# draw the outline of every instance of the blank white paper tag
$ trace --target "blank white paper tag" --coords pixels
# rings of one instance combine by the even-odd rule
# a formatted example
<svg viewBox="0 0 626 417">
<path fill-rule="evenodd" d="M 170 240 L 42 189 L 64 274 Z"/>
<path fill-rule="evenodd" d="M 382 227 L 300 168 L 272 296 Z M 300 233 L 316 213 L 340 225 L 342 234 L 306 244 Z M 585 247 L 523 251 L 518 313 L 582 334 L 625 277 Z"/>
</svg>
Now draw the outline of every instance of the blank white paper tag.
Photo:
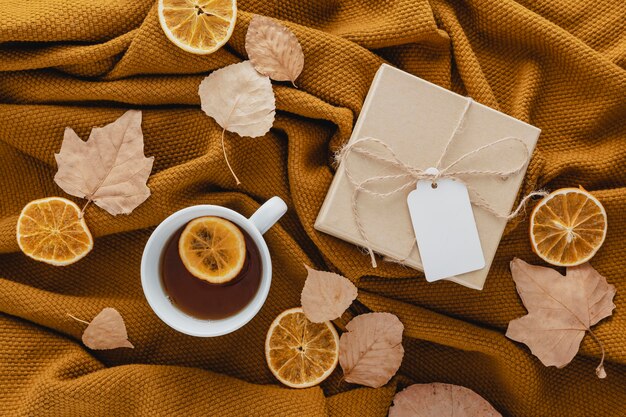
<svg viewBox="0 0 626 417">
<path fill-rule="evenodd" d="M 407 201 L 421 259 L 427 281 L 431 282 L 484 268 L 485 262 L 467 188 L 464 184 L 450 179 L 439 179 L 434 189 L 430 180 L 421 180 L 417 182 L 416 189 L 408 195 Z M 426 172 L 433 173 L 438 172 L 435 168 L 429 168 Z"/>
</svg>

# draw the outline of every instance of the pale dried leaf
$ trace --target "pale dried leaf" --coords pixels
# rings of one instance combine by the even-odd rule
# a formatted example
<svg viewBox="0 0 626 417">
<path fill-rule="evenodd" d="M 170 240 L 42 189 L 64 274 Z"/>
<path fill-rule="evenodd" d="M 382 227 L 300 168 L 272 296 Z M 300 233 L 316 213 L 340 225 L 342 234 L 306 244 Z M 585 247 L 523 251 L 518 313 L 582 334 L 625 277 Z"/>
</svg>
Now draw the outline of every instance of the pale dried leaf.
<svg viewBox="0 0 626 417">
<path fill-rule="evenodd" d="M 301 304 L 306 317 L 311 321 L 315 323 L 320 323 L 338 318 L 343 314 L 357 296 L 357 288 L 346 278 L 340 275 L 330 272 L 319 271 L 312 269 L 305 265 L 308 273 L 301 295 Z"/>
<path fill-rule="evenodd" d="M 488 402 L 475 392 L 465 387 L 440 383 L 433 383 L 429 384 L 413 384 L 395 395 L 392 406 L 389 410 L 389 417 L 442 417 L 446 416 L 463 417 L 502 417 Z"/>
<path fill-rule="evenodd" d="M 102 310 L 91 322 L 85 330 L 82 336 L 82 340 L 85 345 L 91 349 L 98 350 L 113 349 L 123 347 L 134 348 L 134 346 L 129 342 L 125 325 L 122 317 L 116 309 L 108 307 Z"/>
<path fill-rule="evenodd" d="M 403 357 L 404 351 L 402 344 L 403 325 L 395 315 L 388 313 L 369 313 L 357 316 L 346 325 L 347 332 L 343 333 L 340 339 L 339 354 L 339 361 L 344 373 L 344 379 L 348 382 L 355 383 L 375 388 L 385 385 L 395 374 L 399 368 Z"/>
<path fill-rule="evenodd" d="M 275 98 L 269 78 L 258 73 L 249 61 L 233 64 L 213 72 L 201 82 L 198 93 L 200 97 L 202 110 L 211 117 L 225 130 L 236 133 L 243 137 L 257 137 L 266 134 L 273 124 L 275 115 Z"/>
<path fill-rule="evenodd" d="M 252 64 L 257 71 L 277 81 L 291 81 L 295 86 L 295 81 L 302 71 L 304 63 L 304 57 L 301 46 L 296 36 L 286 27 L 272 19 L 263 16 L 255 15 L 252 19 L 247 32 L 245 42 L 245 49 Z"/>
<path fill-rule="evenodd" d="M 93 201 L 112 215 L 129 214 L 149 197 L 150 191 L 146 183 L 152 169 L 154 157 L 146 158 L 144 154 L 144 145 L 141 127 L 142 112 L 130 109 L 115 121 L 101 128 L 93 128 L 88 140 L 84 142 L 69 126 L 65 130 L 64 137 L 60 152 L 55 155 L 58 167 L 54 180 L 68 194 Z"/>
<path fill-rule="evenodd" d="M 602 360 L 596 371 L 599 377 L 606 376 L 603 366 L 604 356 L 604 347 L 589 328 L 604 318 L 609 317 L 615 307 L 613 300 L 616 290 L 589 263 L 567 268 L 566 277 L 551 268 L 531 265 L 515 257 L 510 266 L 513 278 L 516 284 L 518 292 L 528 312 L 526 316 L 513 320 L 509 324 L 506 337 L 526 344 L 545 366 L 565 367 L 575 357 L 586 331 L 590 331 L 602 349 Z"/>
</svg>

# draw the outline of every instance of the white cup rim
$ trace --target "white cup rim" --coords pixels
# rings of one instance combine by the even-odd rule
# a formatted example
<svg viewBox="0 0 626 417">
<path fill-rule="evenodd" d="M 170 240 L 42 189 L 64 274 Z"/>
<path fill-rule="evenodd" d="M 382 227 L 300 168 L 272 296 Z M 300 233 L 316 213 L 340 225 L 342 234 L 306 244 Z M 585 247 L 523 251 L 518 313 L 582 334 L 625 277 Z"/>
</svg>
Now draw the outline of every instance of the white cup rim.
<svg viewBox="0 0 626 417">
<path fill-rule="evenodd" d="M 239 329 L 255 317 L 267 298 L 271 284 L 272 272 L 272 266 L 269 250 L 261 233 L 250 220 L 235 211 L 225 207 L 213 205 L 197 205 L 182 209 L 174 213 L 161 222 L 150 236 L 145 246 L 141 262 L 141 279 L 144 295 L 148 303 L 157 316 L 166 324 L 179 332 L 196 337 L 212 337 L 224 335 Z M 262 264 L 262 272 L 261 281 L 257 292 L 249 303 L 241 310 L 233 315 L 223 319 L 213 320 L 196 318 L 182 311 L 172 303 L 164 289 L 160 273 L 162 252 L 173 234 L 190 221 L 201 216 L 217 216 L 232 221 L 248 233 L 258 248 Z"/>
</svg>

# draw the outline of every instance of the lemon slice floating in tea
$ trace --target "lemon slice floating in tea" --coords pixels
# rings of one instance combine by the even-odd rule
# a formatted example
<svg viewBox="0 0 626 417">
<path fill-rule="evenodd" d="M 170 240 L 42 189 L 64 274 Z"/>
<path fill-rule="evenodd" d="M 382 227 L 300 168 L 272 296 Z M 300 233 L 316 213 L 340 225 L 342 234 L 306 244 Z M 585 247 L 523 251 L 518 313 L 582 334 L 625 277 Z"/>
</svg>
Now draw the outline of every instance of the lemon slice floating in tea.
<svg viewBox="0 0 626 417">
<path fill-rule="evenodd" d="M 582 264 L 593 257 L 604 241 L 607 230 L 607 215 L 601 203 L 592 195 L 582 188 L 564 188 L 555 191 L 541 201 L 532 212 L 530 223 L 530 237 L 533 250 L 540 257 L 548 263 L 559 266 L 572 266 Z"/>
<path fill-rule="evenodd" d="M 197 54 L 208 54 L 214 52 L 226 43 L 233 33 L 237 13 L 236 0 L 158 0 L 158 13 L 161 26 L 169 40 L 185 51 Z"/>
<path fill-rule="evenodd" d="M 216 284 L 225 283 L 235 278 L 243 268 L 246 256 L 246 245 L 243 233 L 235 224 L 223 218 L 212 216 L 207 216 L 194 219 L 188 223 L 180 236 L 178 246 L 180 258 L 188 271 L 197 278 Z"/>
<path fill-rule="evenodd" d="M 266 337 L 265 353 L 267 362 L 271 371 L 280 382 L 292 388 L 305 388 L 319 384 L 329 376 L 337 366 L 339 354 L 339 337 L 331 322 L 314 323 L 308 320 L 301 308 L 294 308 L 285 311 L 278 316 L 271 325 Z"/>
<path fill-rule="evenodd" d="M 79 207 L 71 201 L 60 197 L 50 197 L 29 202 L 23 209 L 18 218 L 16 238 L 19 246 L 23 253 L 36 260 L 58 266 L 70 265 L 82 258 L 90 252 L 93 246 L 93 238 L 81 214 Z"/>
</svg>

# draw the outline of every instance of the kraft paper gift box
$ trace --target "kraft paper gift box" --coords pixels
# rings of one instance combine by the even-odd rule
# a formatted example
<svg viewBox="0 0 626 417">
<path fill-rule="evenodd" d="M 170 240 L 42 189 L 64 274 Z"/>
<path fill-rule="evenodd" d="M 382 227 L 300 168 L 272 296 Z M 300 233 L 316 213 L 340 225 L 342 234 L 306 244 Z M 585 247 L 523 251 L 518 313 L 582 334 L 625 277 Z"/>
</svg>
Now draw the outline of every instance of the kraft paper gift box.
<svg viewBox="0 0 626 417">
<path fill-rule="evenodd" d="M 455 130 L 469 99 L 388 65 L 383 64 L 375 76 L 348 145 L 362 138 L 375 138 L 383 142 L 407 165 L 424 170 L 436 164 Z M 398 174 L 398 170 L 379 160 L 355 157 L 341 161 L 315 224 L 316 229 L 362 247 L 368 247 L 379 254 L 419 270 L 423 270 L 407 205 L 407 195 L 416 188 L 414 184 L 402 190 L 383 197 L 360 193 L 357 201 L 358 215 L 367 237 L 367 243 L 358 230 L 352 204 L 354 185 L 347 179 L 346 164 L 349 161 L 349 173 L 356 182 L 379 176 Z M 479 194 L 496 213 L 508 214 L 513 207 L 529 161 L 540 133 L 539 129 L 474 101 L 468 109 L 445 154 L 444 165 L 469 152 L 507 137 L 517 138 L 527 146 L 527 153 L 522 155 L 510 142 L 488 147 L 460 162 L 456 168 L 463 170 L 488 170 L 505 171 L 520 166 L 521 170 L 507 178 L 491 175 L 473 175 L 462 178 L 467 187 Z M 485 260 L 485 268 L 446 279 L 474 289 L 482 289 L 507 222 L 507 220 L 473 204 L 473 212 Z M 402 185 L 402 181 L 387 180 L 373 182 L 368 185 L 382 194 Z M 364 144 L 374 152 L 389 157 L 388 153 L 377 144 L 368 142 Z M 369 262 L 369 257 L 363 256 L 363 262 Z"/>
</svg>

